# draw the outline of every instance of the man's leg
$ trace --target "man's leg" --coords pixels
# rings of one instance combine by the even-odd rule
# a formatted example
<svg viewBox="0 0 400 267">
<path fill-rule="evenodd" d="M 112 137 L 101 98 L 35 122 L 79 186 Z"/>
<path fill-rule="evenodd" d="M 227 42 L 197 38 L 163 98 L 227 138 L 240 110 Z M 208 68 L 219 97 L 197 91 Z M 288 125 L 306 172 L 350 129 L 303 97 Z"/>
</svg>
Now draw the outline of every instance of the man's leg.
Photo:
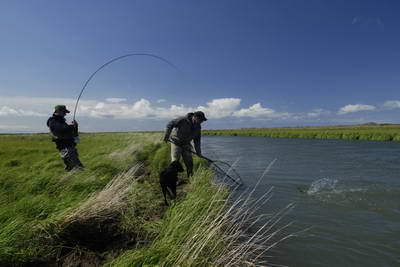
<svg viewBox="0 0 400 267">
<path fill-rule="evenodd" d="M 71 164 L 73 167 L 74 168 L 78 167 L 79 168 L 85 168 L 79 159 L 79 155 L 75 147 L 69 147 L 70 158 Z"/>
<path fill-rule="evenodd" d="M 171 146 L 171 162 L 175 161 L 179 161 L 182 155 L 183 150 L 182 149 L 181 147 L 176 145 L 172 143 Z M 178 178 L 177 185 L 177 186 L 182 184 L 186 182 L 180 178 Z M 175 193 L 176 195 L 176 192 Z"/>
<path fill-rule="evenodd" d="M 171 144 L 171 162 L 175 161 L 179 161 L 182 153 L 182 149 L 178 146 L 174 144 Z"/>
<path fill-rule="evenodd" d="M 64 162 L 65 166 L 65 170 L 69 171 L 77 167 L 82 168 L 84 167 L 80 160 L 79 161 L 77 150 L 74 148 L 76 147 L 69 147 L 62 149 L 60 152 L 60 154 Z"/>
<path fill-rule="evenodd" d="M 60 155 L 63 160 L 65 167 L 63 168 L 67 171 L 73 170 L 72 169 L 72 165 L 70 161 L 69 155 L 69 151 L 68 148 L 65 148 L 60 150 Z"/>
<path fill-rule="evenodd" d="M 188 178 L 192 176 L 193 174 L 193 161 L 191 152 L 189 151 L 184 150 L 182 153 L 183 159 L 184 162 L 186 167 L 187 173 Z"/>
</svg>

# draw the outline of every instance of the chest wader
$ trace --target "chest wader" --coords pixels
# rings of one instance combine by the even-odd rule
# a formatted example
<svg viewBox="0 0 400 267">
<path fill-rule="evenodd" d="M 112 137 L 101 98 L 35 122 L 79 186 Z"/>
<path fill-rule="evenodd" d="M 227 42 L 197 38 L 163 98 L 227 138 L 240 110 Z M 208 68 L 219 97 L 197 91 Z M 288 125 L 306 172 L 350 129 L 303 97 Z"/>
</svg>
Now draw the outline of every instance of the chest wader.
<svg viewBox="0 0 400 267">
<path fill-rule="evenodd" d="M 171 143 L 171 162 L 174 161 L 179 161 L 181 156 L 182 156 L 184 163 L 186 167 L 187 175 L 188 178 L 192 176 L 193 174 L 193 161 L 191 152 L 190 152 L 192 149 L 191 145 L 186 145 L 181 147 L 176 145 L 173 143 Z"/>
<path fill-rule="evenodd" d="M 78 153 L 74 146 L 72 146 L 61 149 L 60 152 L 61 158 L 63 159 L 65 166 L 65 170 L 69 171 L 75 168 L 83 168 L 83 166 L 78 157 Z"/>
<path fill-rule="evenodd" d="M 59 148 L 60 155 L 63 160 L 65 167 L 63 168 L 67 171 L 69 171 L 75 168 L 83 169 L 84 167 L 82 163 L 80 162 L 78 153 L 76 149 L 73 145 L 71 145 L 64 147 L 64 145 L 61 146 L 65 148 Z M 58 148 L 58 142 L 62 142 L 61 141 L 58 137 L 51 133 L 52 137 L 52 141 L 56 143 Z"/>
</svg>

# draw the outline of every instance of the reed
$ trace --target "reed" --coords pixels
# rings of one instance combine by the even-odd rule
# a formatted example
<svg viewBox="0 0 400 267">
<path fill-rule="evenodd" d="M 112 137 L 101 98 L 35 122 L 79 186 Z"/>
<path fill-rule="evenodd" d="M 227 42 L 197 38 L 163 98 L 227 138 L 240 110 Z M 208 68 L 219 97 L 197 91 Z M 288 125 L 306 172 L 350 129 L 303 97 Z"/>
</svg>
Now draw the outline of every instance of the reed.
<svg viewBox="0 0 400 267">
<path fill-rule="evenodd" d="M 229 190 L 224 184 L 215 184 L 213 180 L 214 174 L 208 169 L 201 168 L 196 173 L 189 192 L 184 200 L 175 203 L 167 212 L 160 226 L 160 230 L 156 239 L 149 245 L 141 248 L 127 251 L 115 260 L 110 262 L 108 266 L 267 266 L 266 257 L 267 251 L 294 234 L 284 234 L 290 224 L 282 225 L 282 218 L 293 209 L 294 205 L 290 204 L 282 210 L 275 214 L 259 214 L 258 208 L 267 203 L 272 195 L 272 188 L 259 198 L 253 199 L 254 190 L 247 190 L 238 197 L 233 197 L 234 191 Z M 268 173 L 271 164 L 266 170 L 260 180 Z"/>
</svg>

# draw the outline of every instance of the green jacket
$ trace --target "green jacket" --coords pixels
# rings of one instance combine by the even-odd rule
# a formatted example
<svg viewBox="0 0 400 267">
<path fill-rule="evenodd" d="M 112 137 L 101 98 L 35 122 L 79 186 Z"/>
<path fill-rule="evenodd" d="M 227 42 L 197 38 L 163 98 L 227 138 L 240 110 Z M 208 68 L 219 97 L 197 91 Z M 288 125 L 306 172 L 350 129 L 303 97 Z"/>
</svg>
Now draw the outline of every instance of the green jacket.
<svg viewBox="0 0 400 267">
<path fill-rule="evenodd" d="M 179 117 L 169 122 L 167 125 L 164 140 L 171 139 L 176 145 L 181 146 L 185 146 L 190 145 L 193 139 L 194 146 L 196 153 L 201 154 L 201 124 L 193 124 L 192 121 L 193 113 L 189 113 L 185 116 Z"/>
</svg>

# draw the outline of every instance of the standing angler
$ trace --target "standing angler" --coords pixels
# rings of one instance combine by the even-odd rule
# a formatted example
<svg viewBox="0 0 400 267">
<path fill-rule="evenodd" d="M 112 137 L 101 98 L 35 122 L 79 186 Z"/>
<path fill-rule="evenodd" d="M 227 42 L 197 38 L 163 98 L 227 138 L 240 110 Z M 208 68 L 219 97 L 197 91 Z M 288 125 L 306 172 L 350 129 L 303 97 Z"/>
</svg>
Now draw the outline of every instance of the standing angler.
<svg viewBox="0 0 400 267">
<path fill-rule="evenodd" d="M 57 105 L 53 114 L 53 116 L 48 119 L 47 124 L 51 132 L 52 136 L 52 141 L 56 143 L 56 147 L 60 152 L 61 158 L 63 159 L 65 166 L 65 170 L 69 171 L 75 168 L 81 169 L 84 167 L 80 161 L 78 157 L 78 153 L 75 147 L 77 139 L 78 133 L 78 123 L 74 120 L 71 125 L 67 124 L 65 117 L 67 113 L 70 113 L 70 111 L 66 109 L 66 105 Z"/>
<path fill-rule="evenodd" d="M 197 111 L 193 113 L 188 113 L 186 116 L 180 117 L 171 121 L 167 124 L 164 140 L 166 142 L 171 139 L 171 161 L 178 161 L 182 155 L 186 168 L 188 177 L 192 176 L 193 172 L 193 161 L 192 156 L 190 151 L 192 151 L 192 145 L 191 143 L 193 140 L 195 152 L 201 157 L 201 123 L 207 120 L 207 119 L 202 111 Z"/>
</svg>

